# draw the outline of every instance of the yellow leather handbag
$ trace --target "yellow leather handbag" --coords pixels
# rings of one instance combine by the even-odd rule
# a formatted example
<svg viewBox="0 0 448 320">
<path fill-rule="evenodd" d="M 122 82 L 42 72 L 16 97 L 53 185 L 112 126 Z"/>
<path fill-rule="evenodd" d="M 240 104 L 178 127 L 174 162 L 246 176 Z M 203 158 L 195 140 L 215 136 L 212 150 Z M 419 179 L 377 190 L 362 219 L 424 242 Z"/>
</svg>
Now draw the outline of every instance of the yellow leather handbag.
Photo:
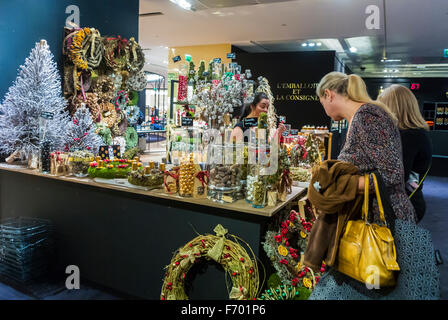
<svg viewBox="0 0 448 320">
<path fill-rule="evenodd" d="M 365 174 L 365 183 L 364 200 L 361 220 L 349 220 L 344 233 L 340 240 L 338 252 L 337 270 L 359 281 L 373 286 L 378 285 L 382 287 L 394 286 L 396 283 L 395 272 L 400 270 L 396 258 L 396 250 L 394 240 L 390 230 L 387 226 L 382 203 L 380 196 L 376 174 L 372 173 L 381 221 L 385 224 L 381 226 L 368 222 L 369 198 L 369 175 Z"/>
</svg>

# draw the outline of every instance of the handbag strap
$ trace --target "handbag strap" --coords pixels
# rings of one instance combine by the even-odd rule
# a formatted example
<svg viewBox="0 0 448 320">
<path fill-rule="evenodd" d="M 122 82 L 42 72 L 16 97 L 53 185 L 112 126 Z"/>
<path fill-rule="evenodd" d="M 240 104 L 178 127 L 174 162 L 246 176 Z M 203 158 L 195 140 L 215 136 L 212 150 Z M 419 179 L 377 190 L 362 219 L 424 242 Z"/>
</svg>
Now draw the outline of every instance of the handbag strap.
<svg viewBox="0 0 448 320">
<path fill-rule="evenodd" d="M 421 180 L 420 181 L 417 188 L 410 194 L 412 195 L 409 195 L 409 199 L 413 196 L 416 191 L 418 190 L 425 179 L 431 168 L 431 164 L 430 164 L 428 169 Z"/>
<path fill-rule="evenodd" d="M 362 212 L 363 218 L 364 219 L 366 223 L 368 223 L 369 193 L 369 184 L 370 174 L 365 174 L 364 185 L 364 200 Z M 378 185 L 377 177 L 376 177 L 375 173 L 371 173 L 371 174 L 373 178 L 375 191 L 378 204 L 378 207 L 381 221 L 387 225 L 387 223 L 385 217 L 384 210 Z"/>
</svg>

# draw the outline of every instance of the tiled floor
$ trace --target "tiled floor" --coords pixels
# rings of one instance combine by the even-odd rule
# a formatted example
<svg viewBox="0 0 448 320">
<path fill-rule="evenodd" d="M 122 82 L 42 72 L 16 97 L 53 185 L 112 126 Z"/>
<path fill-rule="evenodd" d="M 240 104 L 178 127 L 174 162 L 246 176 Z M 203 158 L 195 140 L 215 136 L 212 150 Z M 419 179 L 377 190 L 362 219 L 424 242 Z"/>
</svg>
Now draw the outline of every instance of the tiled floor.
<svg viewBox="0 0 448 320">
<path fill-rule="evenodd" d="M 427 212 L 420 224 L 420 226 L 429 230 L 432 234 L 435 249 L 441 250 L 440 251 L 445 263 L 439 266 L 440 275 L 441 299 L 448 299 L 448 240 L 446 231 L 448 228 L 448 178 L 436 177 L 428 177 L 425 183 L 424 190 L 425 197 L 427 204 Z M 109 300 L 124 299 L 129 298 L 118 293 L 114 293 L 94 285 L 91 284 L 82 286 L 80 290 L 65 290 L 53 295 L 44 297 L 44 300 Z M 0 282 L 0 300 L 31 300 L 35 298 L 19 291 L 7 285 Z M 152 157 L 152 161 L 157 161 Z"/>
</svg>

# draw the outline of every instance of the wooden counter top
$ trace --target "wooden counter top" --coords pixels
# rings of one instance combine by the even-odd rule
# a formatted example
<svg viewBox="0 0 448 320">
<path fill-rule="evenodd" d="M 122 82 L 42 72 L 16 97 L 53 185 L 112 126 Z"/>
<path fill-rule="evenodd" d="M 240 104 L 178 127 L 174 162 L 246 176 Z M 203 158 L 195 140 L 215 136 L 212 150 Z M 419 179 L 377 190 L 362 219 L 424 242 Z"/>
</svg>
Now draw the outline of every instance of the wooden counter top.
<svg viewBox="0 0 448 320">
<path fill-rule="evenodd" d="M 156 189 L 149 191 L 122 186 L 99 183 L 89 178 L 79 178 L 71 176 L 58 176 L 47 174 L 43 174 L 36 170 L 29 169 L 25 166 L 0 163 L 0 169 L 2 170 L 32 175 L 52 179 L 69 182 L 76 183 L 108 189 L 116 190 L 158 198 L 183 202 L 215 208 L 218 208 L 233 211 L 262 216 L 266 217 L 270 217 L 283 208 L 289 202 L 297 198 L 305 192 L 306 188 L 296 187 L 292 186 L 292 193 L 287 196 L 286 202 L 278 202 L 277 206 L 261 208 L 254 208 L 244 200 L 239 200 L 233 203 L 224 203 L 224 204 L 205 199 L 182 197 L 175 195 L 165 193 L 162 189 Z"/>
</svg>

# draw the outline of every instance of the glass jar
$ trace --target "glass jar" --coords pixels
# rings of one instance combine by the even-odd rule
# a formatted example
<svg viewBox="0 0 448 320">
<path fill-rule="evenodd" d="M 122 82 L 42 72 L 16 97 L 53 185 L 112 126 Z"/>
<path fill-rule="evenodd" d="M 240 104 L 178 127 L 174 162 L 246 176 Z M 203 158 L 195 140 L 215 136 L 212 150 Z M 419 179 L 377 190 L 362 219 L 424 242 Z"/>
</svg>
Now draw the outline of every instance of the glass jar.
<svg viewBox="0 0 448 320">
<path fill-rule="evenodd" d="M 87 177 L 88 175 L 88 171 L 90 166 L 90 162 L 94 160 L 94 156 L 91 152 L 84 150 L 78 150 L 80 151 L 75 151 L 70 153 L 69 156 L 69 164 L 72 174 L 77 177 Z"/>
<path fill-rule="evenodd" d="M 191 197 L 193 194 L 194 186 L 194 182 L 196 169 L 193 158 L 193 153 L 188 156 L 183 158 L 180 163 L 179 174 L 179 195 L 183 197 Z"/>
<path fill-rule="evenodd" d="M 266 176 L 261 175 L 262 166 L 258 165 L 250 165 L 246 182 L 246 201 L 252 204 L 253 207 L 259 208 L 263 208 L 266 204 L 266 190 L 267 192 Z"/>
<path fill-rule="evenodd" d="M 49 140 L 45 140 L 41 142 L 40 149 L 40 157 L 39 166 L 40 172 L 45 173 L 50 173 L 51 169 L 51 141 Z"/>
</svg>

